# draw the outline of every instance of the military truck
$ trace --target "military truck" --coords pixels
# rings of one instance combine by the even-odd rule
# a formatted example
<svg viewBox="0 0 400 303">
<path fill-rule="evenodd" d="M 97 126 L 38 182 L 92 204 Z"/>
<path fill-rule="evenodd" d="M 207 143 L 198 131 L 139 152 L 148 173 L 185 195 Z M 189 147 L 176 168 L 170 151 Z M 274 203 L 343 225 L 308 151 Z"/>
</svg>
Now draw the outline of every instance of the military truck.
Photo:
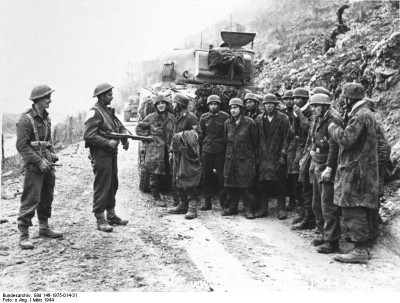
<svg viewBox="0 0 400 303">
<path fill-rule="evenodd" d="M 254 79 L 254 58 L 255 54 L 253 47 L 255 33 L 234 32 L 222 31 L 221 36 L 223 42 L 218 48 L 211 45 L 206 49 L 177 49 L 161 54 L 159 61 L 161 78 L 159 83 L 152 86 L 151 90 L 156 94 L 162 94 L 172 98 L 175 93 L 180 92 L 186 94 L 191 100 L 189 108 L 192 111 L 199 117 L 208 110 L 206 103 L 208 96 L 212 94 L 220 95 L 221 101 L 221 109 L 227 111 L 230 98 L 238 97 L 243 99 L 245 94 L 253 91 Z M 145 168 L 140 164 L 140 189 L 144 191 L 149 191 L 149 186 L 148 182 L 149 178 Z M 143 163 L 145 156 L 145 142 L 139 152 L 139 164 Z M 251 48 L 245 48 L 243 47 L 251 43 Z M 146 108 L 154 110 L 151 106 Z M 151 112 L 146 112 L 145 115 L 149 114 Z"/>
<path fill-rule="evenodd" d="M 130 97 L 129 95 L 128 101 L 124 106 L 124 120 L 125 122 L 129 122 L 131 118 L 136 118 L 138 114 L 139 100 L 139 92 L 137 96 L 131 95 Z"/>
</svg>

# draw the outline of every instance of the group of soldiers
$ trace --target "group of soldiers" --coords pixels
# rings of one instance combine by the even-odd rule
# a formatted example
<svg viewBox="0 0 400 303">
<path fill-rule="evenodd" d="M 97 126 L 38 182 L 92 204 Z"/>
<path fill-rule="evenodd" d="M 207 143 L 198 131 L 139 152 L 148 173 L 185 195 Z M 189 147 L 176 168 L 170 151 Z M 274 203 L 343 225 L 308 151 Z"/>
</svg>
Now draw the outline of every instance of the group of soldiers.
<svg viewBox="0 0 400 303">
<path fill-rule="evenodd" d="M 341 215 L 351 236 L 346 240 L 354 243 L 354 249 L 348 253 L 334 255 L 336 261 L 354 263 L 368 263 L 369 248 L 379 234 L 379 196 L 382 192 L 380 166 L 385 164 L 390 156 L 390 148 L 373 113 L 372 100 L 365 98 L 363 85 L 349 82 L 343 88 L 341 102 L 333 107 L 330 92 L 321 86 L 310 91 L 302 87 L 286 91 L 283 96 L 284 108 L 276 95 L 269 93 L 262 98 L 262 112 L 258 95 L 248 92 L 243 99 L 233 97 L 229 102 L 229 113 L 220 110 L 221 102 L 219 95 L 210 95 L 207 100 L 208 111 L 199 118 L 189 110 L 190 99 L 184 93 L 176 93 L 172 100 L 160 94 L 152 99 L 154 111 L 138 121 L 136 131 L 137 135 L 152 137 L 151 141 L 143 143 L 146 151 L 143 165 L 150 174 L 150 188 L 155 204 L 160 207 L 167 207 L 166 201 L 160 195 L 163 180 L 172 180 L 173 208 L 168 211 L 172 214 L 183 214 L 186 219 L 195 219 L 199 210 L 211 210 L 213 194 L 217 193 L 223 216 L 237 215 L 240 197 L 243 202 L 245 217 L 251 219 L 267 217 L 270 199 L 277 199 L 277 219 L 286 220 L 288 211 L 300 206 L 302 210 L 291 226 L 293 230 L 317 228 L 321 237 L 312 240 L 319 253 L 339 253 L 339 240 L 342 234 L 340 220 Z M 24 158 L 27 167 L 18 221 L 21 248 L 34 248 L 27 232 L 36 209 L 38 215 L 40 236 L 58 238 L 63 235 L 50 229 L 47 221 L 51 214 L 54 186 L 54 163 L 58 160 L 52 147 L 50 121 L 46 110 L 51 102 L 52 89 L 44 84 L 33 89 L 31 96 L 34 105 L 22 115 L 17 127 L 18 133 L 17 148 Z M 126 129 L 109 106 L 113 97 L 112 86 L 104 82 L 96 87 L 93 96 L 99 99 L 89 112 L 85 122 L 84 141 L 89 149 L 94 175 L 93 211 L 99 231 L 112 232 L 112 225 L 125 225 L 129 222 L 117 216 L 115 212 L 115 197 L 118 187 L 117 157 L 119 141 L 104 137 L 104 133 L 127 133 Z M 126 138 L 120 142 L 126 151 L 130 146 Z"/>
</svg>

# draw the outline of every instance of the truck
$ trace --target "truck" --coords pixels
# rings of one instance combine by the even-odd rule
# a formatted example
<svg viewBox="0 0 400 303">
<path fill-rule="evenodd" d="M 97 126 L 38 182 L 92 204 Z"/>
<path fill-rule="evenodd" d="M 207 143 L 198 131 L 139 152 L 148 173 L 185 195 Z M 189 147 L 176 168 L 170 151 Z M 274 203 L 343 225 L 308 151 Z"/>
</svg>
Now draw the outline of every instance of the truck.
<svg viewBox="0 0 400 303">
<path fill-rule="evenodd" d="M 254 80 L 254 60 L 255 54 L 253 47 L 255 33 L 221 31 L 221 36 L 223 43 L 217 47 L 210 45 L 206 48 L 196 49 L 176 49 L 162 54 L 159 59 L 160 81 L 152 86 L 150 90 L 155 94 L 162 94 L 172 98 L 174 94 L 178 92 L 183 93 L 188 96 L 190 100 L 189 109 L 199 117 L 208 110 L 206 103 L 208 96 L 212 94 L 220 95 L 221 101 L 221 110 L 228 111 L 228 104 L 230 99 L 236 97 L 244 99 L 244 95 L 249 92 L 253 92 Z M 144 142 L 139 149 L 140 184 L 139 188 L 145 192 L 149 191 L 149 187 L 148 183 L 149 177 L 143 165 L 145 156 L 145 148 L 146 144 Z M 244 47 L 251 43 L 251 48 Z M 149 114 L 151 112 L 146 112 L 145 115 Z"/>
</svg>

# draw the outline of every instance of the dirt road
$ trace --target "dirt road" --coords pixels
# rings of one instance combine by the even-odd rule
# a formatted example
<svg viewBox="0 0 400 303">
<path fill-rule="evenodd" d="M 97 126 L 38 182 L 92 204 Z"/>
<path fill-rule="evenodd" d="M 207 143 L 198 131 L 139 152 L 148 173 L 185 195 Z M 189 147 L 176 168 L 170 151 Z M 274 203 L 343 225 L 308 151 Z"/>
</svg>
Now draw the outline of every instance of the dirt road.
<svg viewBox="0 0 400 303">
<path fill-rule="evenodd" d="M 18 234 L 16 222 L 20 198 L 1 201 L 1 218 L 9 221 L 1 225 L 0 289 L 8 291 L 221 291 L 256 290 L 261 291 L 280 290 L 284 291 L 303 290 L 348 290 L 353 291 L 400 290 L 400 257 L 386 247 L 384 243 L 379 243 L 372 251 L 372 259 L 368 265 L 358 265 L 340 264 L 333 261 L 331 255 L 319 255 L 309 243 L 315 235 L 315 231 L 297 232 L 289 230 L 291 220 L 280 221 L 275 218 L 275 201 L 272 205 L 270 217 L 247 221 L 242 213 L 233 217 L 221 217 L 218 202 L 213 200 L 213 211 L 199 212 L 198 220 L 185 220 L 182 215 L 169 215 L 166 210 L 172 206 L 172 199 L 167 195 L 168 208 L 160 208 L 152 205 L 150 195 L 138 191 L 137 142 L 132 141 L 129 151 L 119 151 L 119 167 L 120 187 L 117 197 L 117 213 L 130 221 L 127 226 L 114 228 L 113 233 L 103 233 L 96 230 L 95 220 L 91 210 L 93 174 L 83 142 L 74 145 L 58 153 L 63 167 L 57 170 L 56 192 L 51 225 L 66 233 L 63 241 L 38 238 L 38 225 L 36 217 L 31 232 L 35 248 L 29 251 L 22 251 L 18 246 Z M 351 246 L 341 243 L 345 250 Z"/>
</svg>

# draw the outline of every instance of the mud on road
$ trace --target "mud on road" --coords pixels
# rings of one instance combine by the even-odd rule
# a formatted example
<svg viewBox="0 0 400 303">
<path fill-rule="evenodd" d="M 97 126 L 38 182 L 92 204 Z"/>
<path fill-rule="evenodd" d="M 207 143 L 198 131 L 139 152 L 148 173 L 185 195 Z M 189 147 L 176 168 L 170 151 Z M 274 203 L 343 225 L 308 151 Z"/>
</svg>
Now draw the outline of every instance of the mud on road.
<svg viewBox="0 0 400 303">
<path fill-rule="evenodd" d="M 368 265 L 342 264 L 332 261 L 332 256 L 318 254 L 310 243 L 316 231 L 295 232 L 290 230 L 290 219 L 281 222 L 275 218 L 276 201 L 272 203 L 269 217 L 255 220 L 246 220 L 243 213 L 233 217 L 221 217 L 218 202 L 213 200 L 213 211 L 201 212 L 196 220 L 185 220 L 182 215 L 171 215 L 166 212 L 172 206 L 172 198 L 166 194 L 168 208 L 154 207 L 150 195 L 140 192 L 137 162 L 137 142 L 131 141 L 130 150 L 119 150 L 119 177 L 120 183 L 117 199 L 117 214 L 130 221 L 127 226 L 115 227 L 112 233 L 97 232 L 94 216 L 91 212 L 93 173 L 83 141 L 59 152 L 60 163 L 64 165 L 57 170 L 56 193 L 50 225 L 66 234 L 62 240 L 43 239 L 38 237 L 38 223 L 35 216 L 33 226 L 30 230 L 35 248 L 26 252 L 18 247 L 18 232 L 16 222 L 19 205 L 19 197 L 1 202 L 1 218 L 9 221 L 0 225 L 1 244 L 0 265 L 0 289 L 6 291 L 214 291 L 257 290 L 261 291 L 280 290 L 284 291 L 305 290 L 346 290 L 351 291 L 400 290 L 400 257 L 385 246 L 385 241 L 381 241 L 372 251 L 372 258 Z M 351 249 L 350 244 L 341 243 L 343 250 Z"/>
</svg>

